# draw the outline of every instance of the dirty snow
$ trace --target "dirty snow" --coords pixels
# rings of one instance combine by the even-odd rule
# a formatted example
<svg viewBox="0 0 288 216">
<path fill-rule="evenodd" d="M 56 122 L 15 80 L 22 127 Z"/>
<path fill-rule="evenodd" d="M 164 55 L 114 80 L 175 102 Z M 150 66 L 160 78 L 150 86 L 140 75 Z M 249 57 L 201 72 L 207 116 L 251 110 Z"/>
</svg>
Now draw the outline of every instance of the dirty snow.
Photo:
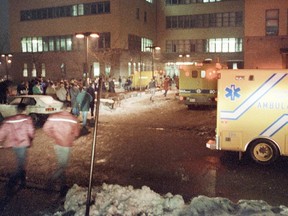
<svg viewBox="0 0 288 216">
<path fill-rule="evenodd" d="M 168 193 L 162 196 L 156 193 L 146 186 L 144 186 L 140 189 L 133 188 L 132 186 L 125 186 L 104 184 L 101 186 L 92 188 L 91 198 L 92 204 L 90 207 L 90 215 L 97 216 L 110 216 L 115 215 L 122 216 L 147 215 L 156 216 L 173 216 L 177 215 L 186 216 L 191 215 L 195 216 L 206 215 L 263 215 L 288 215 L 288 208 L 284 206 L 275 207 L 271 206 L 264 201 L 258 200 L 239 200 L 238 203 L 234 203 L 227 199 L 219 197 L 213 198 L 202 196 L 195 197 L 190 202 L 185 204 L 184 199 L 179 195 L 175 195 Z M 76 216 L 84 216 L 86 211 L 87 188 L 80 187 L 75 184 L 67 193 L 64 207 L 66 212 L 58 212 L 53 215 L 57 216 L 61 216 L 69 212 Z"/>
</svg>

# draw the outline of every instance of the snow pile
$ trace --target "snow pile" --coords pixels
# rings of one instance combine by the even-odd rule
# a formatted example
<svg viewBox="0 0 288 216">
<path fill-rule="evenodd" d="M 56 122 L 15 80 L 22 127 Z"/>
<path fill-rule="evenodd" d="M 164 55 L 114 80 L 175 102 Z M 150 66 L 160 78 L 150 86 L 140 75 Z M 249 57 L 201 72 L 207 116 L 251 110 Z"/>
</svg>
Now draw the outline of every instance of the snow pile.
<svg viewBox="0 0 288 216">
<path fill-rule="evenodd" d="M 252 215 L 288 215 L 288 208 L 284 206 L 272 207 L 263 201 L 251 200 L 241 200 L 236 204 L 225 198 L 211 198 L 204 196 L 200 196 L 193 198 L 189 204 L 185 204 L 182 196 L 169 193 L 163 196 L 156 193 L 146 186 L 144 186 L 140 189 L 135 189 L 131 186 L 124 187 L 117 185 L 112 185 L 104 184 L 100 187 L 93 187 L 91 195 L 91 200 L 93 203 L 90 208 L 90 215 L 97 216 L 103 215 L 110 216 L 116 215 L 119 216 L 132 216 L 136 215 L 151 216 L 186 216 L 191 215 L 195 216 L 202 215 Z M 74 216 L 84 216 L 86 210 L 87 188 L 80 187 L 76 184 L 67 192 L 66 199 L 64 206 L 66 212 L 58 212 L 53 215 L 60 216 L 68 213 L 75 213 Z"/>
</svg>

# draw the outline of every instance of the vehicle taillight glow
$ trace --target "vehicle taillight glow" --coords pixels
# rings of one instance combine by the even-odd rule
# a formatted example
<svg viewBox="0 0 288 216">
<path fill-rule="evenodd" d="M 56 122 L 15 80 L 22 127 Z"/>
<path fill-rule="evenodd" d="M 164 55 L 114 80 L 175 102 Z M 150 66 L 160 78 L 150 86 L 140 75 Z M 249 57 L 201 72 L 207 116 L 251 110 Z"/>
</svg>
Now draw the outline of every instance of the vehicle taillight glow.
<svg viewBox="0 0 288 216">
<path fill-rule="evenodd" d="M 57 109 L 55 108 L 51 108 L 53 107 L 49 108 L 46 108 L 45 111 L 55 111 Z"/>
</svg>

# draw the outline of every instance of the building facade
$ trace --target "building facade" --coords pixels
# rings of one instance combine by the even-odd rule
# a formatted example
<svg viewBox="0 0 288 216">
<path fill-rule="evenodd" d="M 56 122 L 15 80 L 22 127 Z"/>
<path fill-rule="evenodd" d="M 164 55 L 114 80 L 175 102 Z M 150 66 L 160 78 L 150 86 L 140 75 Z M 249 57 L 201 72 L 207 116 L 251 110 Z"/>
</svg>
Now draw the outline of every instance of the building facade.
<svg viewBox="0 0 288 216">
<path fill-rule="evenodd" d="M 287 57 L 288 51 L 288 1 L 278 0 L 268 1 L 270 0 L 246 0 L 245 5 L 245 35 L 244 44 L 245 50 L 244 54 L 245 68 L 288 68 L 288 61 Z"/>
<path fill-rule="evenodd" d="M 48 0 L 9 0 L 10 38 L 10 47 L 13 54 L 13 59 L 9 69 L 9 78 L 17 80 L 29 79 L 40 76 L 53 79 L 64 79 L 89 77 L 93 78 L 100 75 L 117 78 L 120 76 L 127 77 L 138 71 L 157 70 L 172 76 L 177 74 L 177 65 L 186 62 L 199 62 L 208 59 L 225 64 L 230 68 L 287 68 L 287 16 L 288 2 L 281 0 L 270 1 L 266 0 L 158 0 L 69 0 L 62 1 Z M 90 33 L 98 33 L 98 38 L 92 38 Z M 75 37 L 80 33 L 85 34 L 83 39 Z M 5 77 L 6 73 L 1 70 L 0 76 Z M 275 24 L 278 28 L 276 36 L 275 29 Z M 156 47 L 161 48 L 160 52 Z"/>
<path fill-rule="evenodd" d="M 159 1 L 157 25 L 157 40 L 160 44 L 160 47 L 164 50 L 163 54 L 167 63 L 166 70 L 173 70 L 174 64 L 184 62 L 202 61 L 208 59 L 228 65 L 231 68 L 243 68 L 243 46 L 242 42 L 244 35 L 244 1 L 240 0 L 204 0 L 200 1 L 192 0 L 188 1 L 178 0 L 168 0 L 164 1 Z"/>
<path fill-rule="evenodd" d="M 9 75 L 14 79 L 18 80 L 24 78 L 29 79 L 40 76 L 53 79 L 66 79 L 75 78 L 79 79 L 86 76 L 93 78 L 100 75 L 111 76 L 118 78 L 118 76 L 127 76 L 133 71 L 128 71 L 129 62 L 135 62 L 135 57 L 139 58 L 141 50 L 146 52 L 142 59 L 143 63 L 146 57 L 151 55 L 143 49 L 152 45 L 156 39 L 156 5 L 149 1 L 141 0 L 115 0 L 111 1 L 71 0 L 62 1 L 46 0 L 22 0 L 24 1 L 11 0 L 9 3 L 11 42 L 11 50 L 13 53 L 13 63 L 11 66 Z M 99 38 L 92 38 L 90 33 L 97 33 Z M 80 33 L 84 34 L 84 38 L 75 37 Z"/>
</svg>

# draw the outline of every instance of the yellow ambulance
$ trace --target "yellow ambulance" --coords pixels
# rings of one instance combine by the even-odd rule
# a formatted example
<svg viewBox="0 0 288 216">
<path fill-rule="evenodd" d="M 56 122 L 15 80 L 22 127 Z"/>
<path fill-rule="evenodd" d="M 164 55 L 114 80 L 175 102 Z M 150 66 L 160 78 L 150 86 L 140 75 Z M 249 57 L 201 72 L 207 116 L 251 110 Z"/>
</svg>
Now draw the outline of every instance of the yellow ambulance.
<svg viewBox="0 0 288 216">
<path fill-rule="evenodd" d="M 154 73 L 151 71 L 135 71 L 133 75 L 131 75 L 132 81 L 132 88 L 137 90 L 142 89 L 148 88 L 147 87 L 152 78 L 153 73 L 156 80 L 159 85 L 161 76 L 158 71 L 155 70 Z"/>
<path fill-rule="evenodd" d="M 218 74 L 217 122 L 216 125 L 216 135 L 214 140 L 210 140 L 206 143 L 206 147 L 210 149 L 233 151 L 238 151 L 240 156 L 245 152 L 249 153 L 252 159 L 258 163 L 263 164 L 269 164 L 275 161 L 280 156 L 288 156 L 288 70 L 280 69 L 267 70 L 261 69 L 250 70 L 243 69 L 239 70 L 221 70 Z"/>
<path fill-rule="evenodd" d="M 189 107 L 187 108 L 192 108 L 196 106 L 211 106 L 216 107 L 217 85 L 217 71 L 224 66 L 219 63 L 215 63 L 211 61 L 205 61 L 202 63 L 184 64 L 179 66 L 179 100 L 185 102 L 183 103 Z"/>
</svg>

